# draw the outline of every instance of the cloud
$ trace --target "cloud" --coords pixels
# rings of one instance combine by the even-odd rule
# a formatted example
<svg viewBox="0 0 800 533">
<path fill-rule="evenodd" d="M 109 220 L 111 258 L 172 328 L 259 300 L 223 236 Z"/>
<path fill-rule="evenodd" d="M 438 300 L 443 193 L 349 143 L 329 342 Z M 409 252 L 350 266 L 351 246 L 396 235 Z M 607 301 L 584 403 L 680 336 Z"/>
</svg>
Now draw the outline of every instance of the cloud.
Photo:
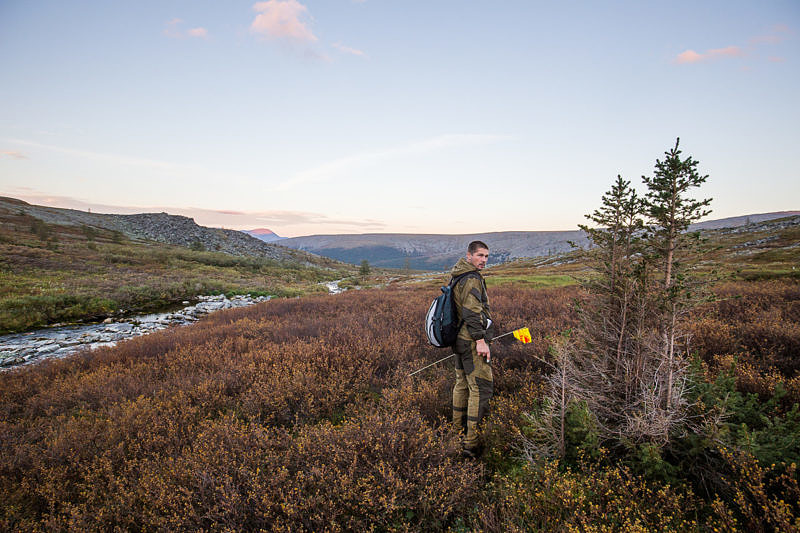
<svg viewBox="0 0 800 533">
<path fill-rule="evenodd" d="M 378 151 L 361 153 L 337 159 L 301 172 L 289 179 L 278 185 L 277 189 L 282 190 L 290 189 L 303 184 L 326 181 L 360 167 L 390 158 L 424 154 L 445 149 L 486 144 L 509 140 L 507 136 L 471 134 L 448 134 Z"/>
<path fill-rule="evenodd" d="M 295 211 L 271 211 L 260 213 L 248 213 L 244 216 L 252 217 L 261 222 L 278 226 L 282 225 L 286 226 L 307 225 L 327 225 L 346 226 L 355 228 L 376 230 L 386 228 L 386 223 L 373 219 L 352 219 L 332 218 L 327 215 L 319 213 Z"/>
<path fill-rule="evenodd" d="M 337 42 L 333 44 L 333 47 L 344 53 L 345 53 L 362 57 L 367 57 L 363 51 L 342 45 L 342 44 Z"/>
<path fill-rule="evenodd" d="M 94 203 L 77 198 L 67 196 L 51 195 L 29 187 L 20 186 L 1 192 L 0 196 L 6 196 L 19 199 L 34 205 L 38 205 L 85 211 L 90 210 L 95 213 L 135 214 L 143 212 L 142 208 L 116 206 Z"/>
<path fill-rule="evenodd" d="M 754 37 L 748 40 L 748 44 L 752 45 L 769 44 L 776 44 L 782 41 L 784 38 L 783 36 L 774 34 L 767 34 Z"/>
<path fill-rule="evenodd" d="M 678 64 L 695 63 L 729 57 L 741 57 L 745 55 L 745 53 L 739 46 L 728 46 L 728 47 L 716 49 L 710 49 L 703 53 L 698 53 L 693 50 L 687 50 L 678 55 L 675 60 Z"/>
<path fill-rule="evenodd" d="M 26 155 L 19 151 L 4 150 L 0 152 L 0 156 L 5 156 L 9 158 L 18 160 L 29 159 Z"/>
<path fill-rule="evenodd" d="M 751 38 L 748 42 L 750 45 L 771 44 L 777 44 L 789 38 L 789 37 L 792 32 L 788 25 L 782 24 L 778 24 L 769 29 L 769 31 L 765 34 Z"/>
<path fill-rule="evenodd" d="M 307 14 L 307 8 L 296 0 L 269 0 L 264 2 L 259 2 L 253 5 L 253 10 L 259 13 L 253 21 L 250 28 L 252 32 L 274 39 L 282 39 L 298 43 L 317 42 L 317 38 L 301 18 Z"/>
<path fill-rule="evenodd" d="M 703 55 L 699 54 L 692 50 L 686 50 L 677 56 L 675 61 L 678 63 L 692 63 L 699 62 L 703 60 Z"/>
<path fill-rule="evenodd" d="M 185 22 L 179 18 L 174 18 L 167 23 L 163 33 L 166 36 L 172 38 L 183 38 L 187 37 L 206 38 L 208 37 L 208 30 L 202 27 L 192 28 L 184 31 L 180 26 Z"/>
<path fill-rule="evenodd" d="M 787 25 L 780 24 L 772 27 L 767 33 L 748 39 L 745 47 L 732 45 L 724 48 L 712 49 L 699 53 L 691 49 L 686 50 L 675 57 L 674 62 L 678 64 L 687 64 L 698 63 L 733 57 L 743 57 L 747 55 L 753 55 L 760 46 L 765 45 L 775 45 L 791 37 L 792 31 Z M 775 61 L 775 56 L 766 58 L 769 61 Z"/>
<path fill-rule="evenodd" d="M 33 141 L 18 139 L 3 139 L 3 141 L 13 144 L 52 151 L 80 158 L 110 162 L 119 165 L 146 167 L 171 172 L 196 172 L 200 167 L 189 165 L 182 165 L 164 161 L 97 152 L 76 149 L 40 143 Z"/>
<path fill-rule="evenodd" d="M 194 37 L 207 38 L 208 34 L 208 30 L 202 27 L 197 27 L 199 28 L 194 28 L 189 30 L 186 32 L 188 36 Z"/>
</svg>

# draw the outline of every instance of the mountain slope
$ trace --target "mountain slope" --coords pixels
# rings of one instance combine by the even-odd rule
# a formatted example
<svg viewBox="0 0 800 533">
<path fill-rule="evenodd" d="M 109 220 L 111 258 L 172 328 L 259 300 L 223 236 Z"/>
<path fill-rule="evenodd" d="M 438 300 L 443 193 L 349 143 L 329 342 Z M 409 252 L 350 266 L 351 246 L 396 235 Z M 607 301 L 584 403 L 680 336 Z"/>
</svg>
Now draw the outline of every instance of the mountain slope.
<svg viewBox="0 0 800 533">
<path fill-rule="evenodd" d="M 84 226 L 118 232 L 132 240 L 147 240 L 192 248 L 199 250 L 217 251 L 238 256 L 256 256 L 282 261 L 303 261 L 316 264 L 328 262 L 313 255 L 266 242 L 240 231 L 200 226 L 191 218 L 163 213 L 148 213 L 128 215 L 88 213 L 82 211 L 33 205 L 13 198 L 0 197 L 0 212 L 9 214 L 28 215 L 47 223 L 68 226 Z"/>
</svg>

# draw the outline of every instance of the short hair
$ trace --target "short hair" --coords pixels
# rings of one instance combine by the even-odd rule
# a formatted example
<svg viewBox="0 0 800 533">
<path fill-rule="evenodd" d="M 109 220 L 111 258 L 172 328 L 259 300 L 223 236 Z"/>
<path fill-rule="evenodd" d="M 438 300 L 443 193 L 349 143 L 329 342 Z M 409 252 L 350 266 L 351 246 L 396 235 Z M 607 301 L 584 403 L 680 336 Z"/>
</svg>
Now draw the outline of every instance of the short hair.
<svg viewBox="0 0 800 533">
<path fill-rule="evenodd" d="M 472 241 L 468 246 L 467 252 L 470 254 L 474 254 L 478 249 L 482 248 L 487 250 L 488 252 L 489 248 L 484 242 L 477 240 L 476 241 Z"/>
</svg>

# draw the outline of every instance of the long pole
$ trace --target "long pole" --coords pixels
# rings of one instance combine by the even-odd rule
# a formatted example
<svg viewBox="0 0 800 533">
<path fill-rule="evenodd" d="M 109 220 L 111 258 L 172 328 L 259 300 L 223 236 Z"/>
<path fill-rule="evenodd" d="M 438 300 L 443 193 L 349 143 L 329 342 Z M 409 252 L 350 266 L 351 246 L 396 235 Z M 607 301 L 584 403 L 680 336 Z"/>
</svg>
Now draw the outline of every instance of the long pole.
<svg viewBox="0 0 800 533">
<path fill-rule="evenodd" d="M 457 354 L 453 353 L 441 359 L 422 368 L 409 374 L 410 377 L 414 375 L 441 362 L 451 358 Z M 513 330 L 493 338 L 495 340 L 511 334 L 516 330 Z"/>
</svg>

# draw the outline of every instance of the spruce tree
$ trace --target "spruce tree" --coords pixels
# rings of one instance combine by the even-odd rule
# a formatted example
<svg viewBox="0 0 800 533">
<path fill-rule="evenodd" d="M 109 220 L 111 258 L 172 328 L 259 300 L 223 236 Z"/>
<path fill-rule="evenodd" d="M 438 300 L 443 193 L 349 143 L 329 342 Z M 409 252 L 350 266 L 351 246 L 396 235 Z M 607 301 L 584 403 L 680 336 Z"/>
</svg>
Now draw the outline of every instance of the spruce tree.
<svg viewBox="0 0 800 533">
<path fill-rule="evenodd" d="M 619 174 L 611 189 L 602 196 L 602 206 L 586 217 L 595 225 L 578 225 L 589 237 L 598 258 L 594 269 L 601 275 L 587 284 L 588 291 L 600 297 L 594 301 L 592 317 L 585 316 L 596 326 L 601 323 L 607 334 L 601 336 L 595 335 L 596 342 L 601 340 L 606 346 L 594 348 L 613 353 L 615 375 L 620 372 L 626 346 L 626 339 L 630 334 L 631 308 L 637 284 L 635 273 L 638 269 L 638 256 L 641 249 L 641 241 L 643 205 L 635 190 L 630 187 L 630 181 L 625 181 Z"/>
<path fill-rule="evenodd" d="M 707 180 L 708 176 L 701 176 L 697 171 L 698 162 L 690 157 L 681 160 L 678 137 L 674 148 L 667 152 L 664 161 L 657 160 L 654 177 L 641 176 L 648 189 L 645 198 L 645 207 L 650 230 L 648 239 L 652 248 L 663 261 L 664 287 L 669 288 L 673 283 L 677 251 L 693 247 L 697 234 L 686 234 L 690 225 L 712 212 L 705 208 L 710 205 L 711 199 L 697 200 L 690 198 L 689 194 L 692 189 L 699 187 Z"/>
<path fill-rule="evenodd" d="M 688 265 L 684 260 L 695 256 L 700 242 L 699 232 L 688 232 L 689 226 L 711 212 L 708 208 L 712 199 L 697 200 L 690 197 L 692 190 L 701 186 L 708 179 L 697 172 L 698 161 L 689 156 L 682 160 L 678 137 L 673 148 L 665 153 L 665 160 L 657 160 L 653 177 L 641 177 L 648 190 L 645 196 L 645 211 L 648 218 L 648 230 L 647 241 L 651 256 L 660 270 L 660 293 L 657 297 L 661 304 L 659 323 L 661 342 L 660 351 L 666 371 L 666 386 L 664 402 L 668 410 L 673 404 L 673 390 L 677 369 L 675 349 L 678 336 L 678 318 L 692 304 L 691 285 L 685 276 Z"/>
<path fill-rule="evenodd" d="M 585 293 L 577 309 L 580 321 L 569 337 L 556 342 L 555 370 L 548 378 L 550 389 L 540 414 L 533 417 L 538 433 L 525 443 L 527 451 L 564 454 L 565 413 L 575 406 L 583 406 L 600 438 L 613 448 L 624 450 L 636 443 L 660 447 L 686 422 L 687 397 L 683 382 L 687 363 L 679 350 L 682 336 L 680 318 L 698 302 L 695 290 L 699 285 L 689 274 L 690 268 L 697 260 L 699 233 L 688 232 L 689 226 L 707 214 L 710 200 L 694 200 L 688 195 L 708 178 L 697 173 L 697 161 L 689 157 L 682 160 L 677 141 L 663 161 L 657 160 L 653 178 L 642 178 L 648 189 L 645 198 L 639 197 L 628 181 L 618 176 L 610 191 L 603 195 L 601 207 L 585 217 L 593 224 L 580 226 L 593 246 L 587 253 L 593 273 L 584 284 Z"/>
</svg>

